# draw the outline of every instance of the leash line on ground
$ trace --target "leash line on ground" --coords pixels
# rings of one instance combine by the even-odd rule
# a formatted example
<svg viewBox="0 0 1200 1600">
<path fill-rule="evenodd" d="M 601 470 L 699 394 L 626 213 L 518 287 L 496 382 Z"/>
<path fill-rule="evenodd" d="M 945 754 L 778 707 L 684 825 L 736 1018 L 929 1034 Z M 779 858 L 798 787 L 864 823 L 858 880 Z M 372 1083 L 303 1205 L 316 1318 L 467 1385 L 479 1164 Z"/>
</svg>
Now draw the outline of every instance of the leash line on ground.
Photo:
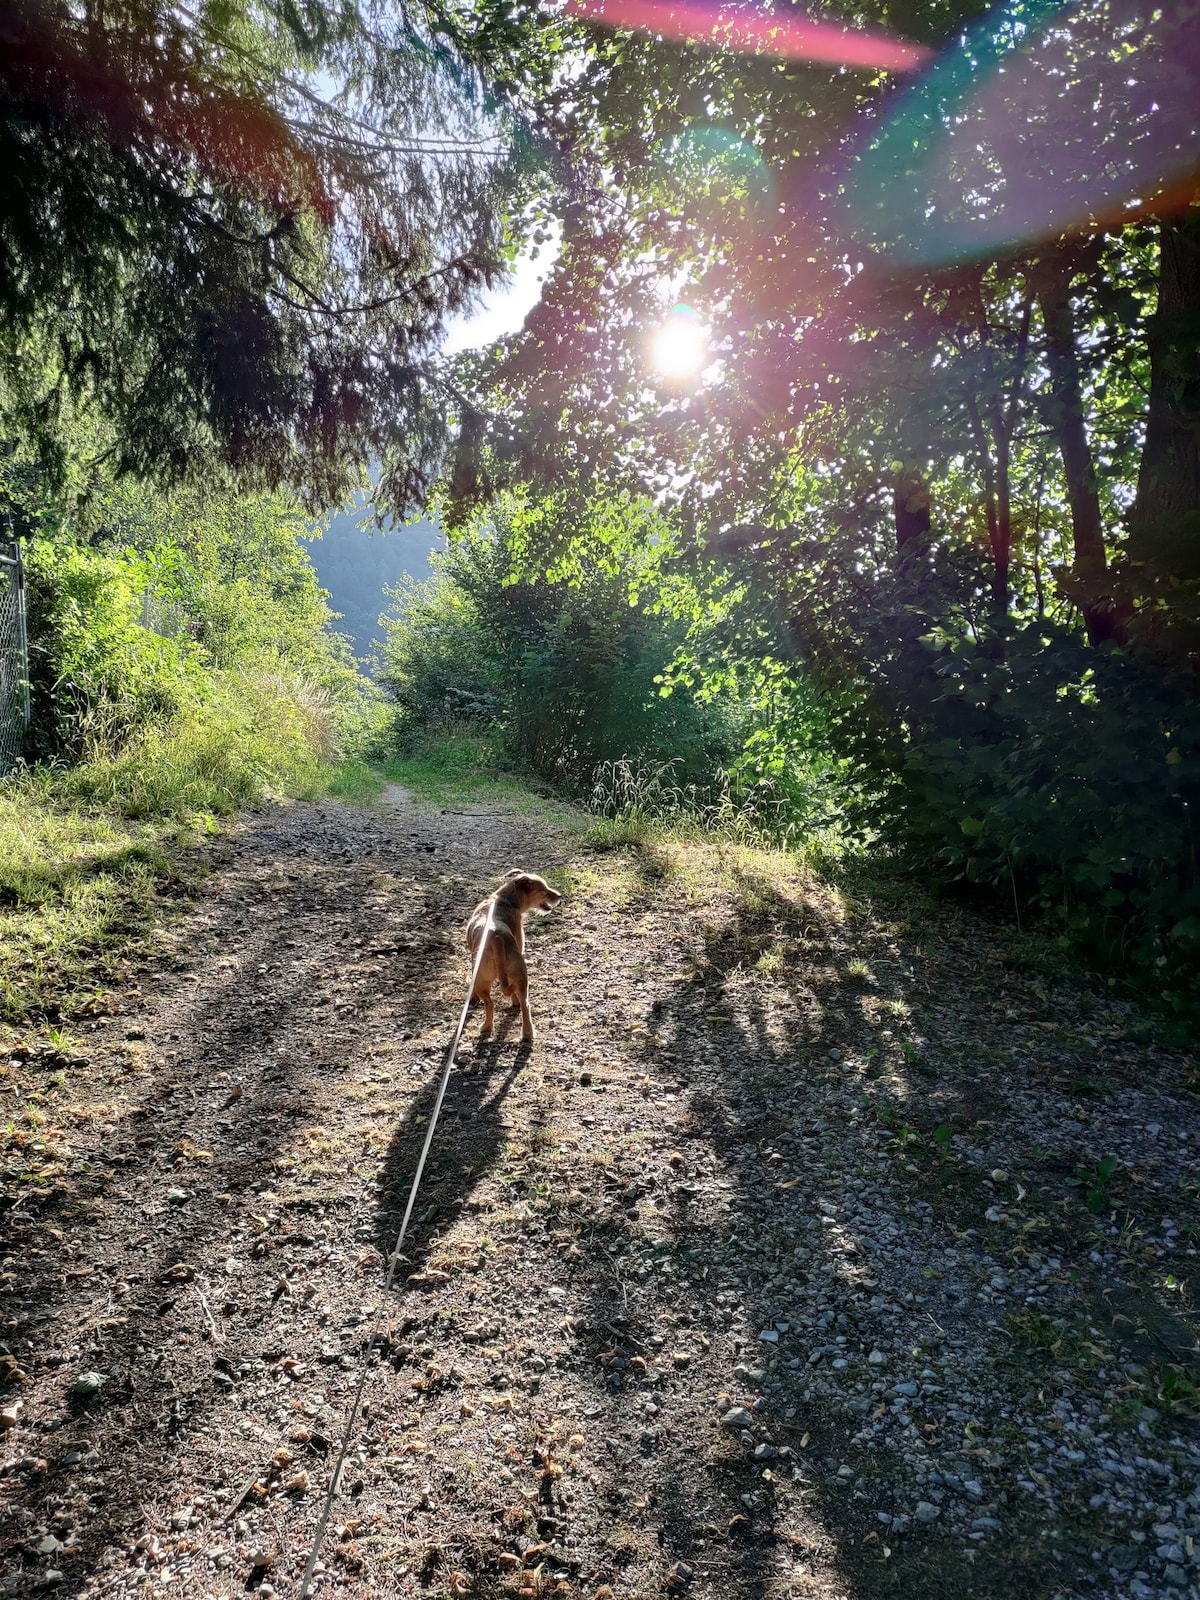
<svg viewBox="0 0 1200 1600">
<path fill-rule="evenodd" d="M 390 1293 L 455 1060 L 466 1024 L 471 1000 L 482 962 L 488 936 L 492 930 L 497 894 L 488 899 L 488 910 L 456 1028 L 446 1052 L 437 1093 L 396 1241 L 390 1256 L 383 1291 L 385 1297 Z M 364 1351 L 361 1369 L 344 1426 L 336 1463 L 328 1484 L 313 1537 L 299 1593 L 299 1600 L 308 1600 L 320 1551 L 352 1439 L 356 1432 L 358 1416 L 379 1329 L 377 1325 L 371 1332 Z"/>
</svg>

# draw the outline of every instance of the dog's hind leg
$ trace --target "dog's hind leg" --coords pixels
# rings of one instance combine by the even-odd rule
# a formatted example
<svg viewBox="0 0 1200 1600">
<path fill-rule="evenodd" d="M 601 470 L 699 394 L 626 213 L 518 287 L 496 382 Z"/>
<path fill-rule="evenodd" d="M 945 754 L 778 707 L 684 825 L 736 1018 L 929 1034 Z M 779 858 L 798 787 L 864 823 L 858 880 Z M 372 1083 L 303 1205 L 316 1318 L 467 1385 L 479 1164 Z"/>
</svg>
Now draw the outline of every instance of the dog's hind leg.
<svg viewBox="0 0 1200 1600">
<path fill-rule="evenodd" d="M 498 975 L 495 945 L 489 942 L 489 946 L 485 949 L 477 967 L 473 967 L 473 984 L 471 994 L 472 1001 L 483 1005 L 485 1012 L 482 1034 L 490 1033 L 494 1022 L 494 1011 L 491 991 Z M 482 923 L 474 926 L 469 925 L 467 931 L 467 944 L 474 963 L 478 950 L 479 939 L 485 934 Z"/>
<path fill-rule="evenodd" d="M 482 993 L 478 987 L 474 992 L 474 998 L 485 1006 L 485 1014 L 481 1033 L 486 1034 L 492 1030 L 494 1022 L 494 1009 L 491 991 L 491 983 Z"/>
<path fill-rule="evenodd" d="M 484 1006 L 485 1012 L 482 1033 L 486 1034 L 491 1031 L 494 1021 L 494 1009 L 492 997 L 492 989 L 496 974 L 486 959 L 477 976 L 472 992 L 472 999 Z"/>
<path fill-rule="evenodd" d="M 522 1022 L 522 1042 L 531 1043 L 537 1038 L 528 1002 L 528 976 L 526 964 L 521 954 L 514 952 L 509 955 L 502 978 L 504 995 L 520 1007 Z"/>
</svg>

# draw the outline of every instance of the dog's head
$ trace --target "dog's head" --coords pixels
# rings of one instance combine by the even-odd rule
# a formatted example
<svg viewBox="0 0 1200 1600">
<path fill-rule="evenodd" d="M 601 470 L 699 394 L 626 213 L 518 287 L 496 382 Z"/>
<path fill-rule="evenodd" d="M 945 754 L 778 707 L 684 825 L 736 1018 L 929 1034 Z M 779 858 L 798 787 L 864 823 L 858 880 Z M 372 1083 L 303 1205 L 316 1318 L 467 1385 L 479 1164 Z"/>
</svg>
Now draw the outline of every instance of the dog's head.
<svg viewBox="0 0 1200 1600">
<path fill-rule="evenodd" d="M 547 912 L 560 901 L 561 897 L 542 877 L 514 868 L 506 874 L 499 892 L 509 899 L 522 914 L 532 910 Z"/>
</svg>

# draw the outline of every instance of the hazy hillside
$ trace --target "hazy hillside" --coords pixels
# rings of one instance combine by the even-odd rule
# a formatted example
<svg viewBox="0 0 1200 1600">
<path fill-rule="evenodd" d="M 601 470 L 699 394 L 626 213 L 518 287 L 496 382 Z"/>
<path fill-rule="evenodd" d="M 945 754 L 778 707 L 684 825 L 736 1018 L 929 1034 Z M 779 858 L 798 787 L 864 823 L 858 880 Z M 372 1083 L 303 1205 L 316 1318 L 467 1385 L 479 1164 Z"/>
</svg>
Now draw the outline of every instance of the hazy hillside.
<svg viewBox="0 0 1200 1600">
<path fill-rule="evenodd" d="M 441 540 L 436 525 L 423 521 L 381 532 L 364 529 L 358 525 L 363 509 L 352 509 L 332 517 L 322 536 L 308 546 L 321 584 L 330 592 L 332 607 L 343 615 L 338 627 L 350 637 L 357 655 L 365 659 L 370 653 L 372 641 L 380 636 L 378 618 L 385 605 L 384 588 L 394 584 L 406 573 L 420 579 L 430 576 L 429 549 Z"/>
</svg>

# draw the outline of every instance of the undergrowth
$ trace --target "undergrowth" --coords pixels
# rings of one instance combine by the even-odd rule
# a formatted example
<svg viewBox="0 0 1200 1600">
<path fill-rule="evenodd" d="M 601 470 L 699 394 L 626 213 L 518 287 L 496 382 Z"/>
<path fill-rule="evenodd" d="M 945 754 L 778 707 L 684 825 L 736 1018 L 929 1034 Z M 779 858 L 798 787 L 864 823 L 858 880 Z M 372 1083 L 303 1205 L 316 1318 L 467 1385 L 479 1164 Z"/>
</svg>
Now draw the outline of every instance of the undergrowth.
<svg viewBox="0 0 1200 1600">
<path fill-rule="evenodd" d="M 218 830 L 221 819 L 276 798 L 316 796 L 334 789 L 352 798 L 369 798 L 383 782 L 362 763 L 343 756 L 366 747 L 381 709 L 379 697 L 358 673 L 307 557 L 308 524 L 299 507 L 281 495 L 239 495 L 215 488 L 163 493 L 152 486 L 98 475 L 82 501 L 62 492 L 14 456 L 0 470 L 0 501 L 26 539 L 30 716 L 22 767 L 0 782 L 0 1019 L 19 1025 L 70 1014 L 152 940 L 167 894 L 183 891 L 199 869 L 188 848 Z"/>
<path fill-rule="evenodd" d="M 835 819 L 807 823 L 794 815 L 789 797 L 768 779 L 761 779 L 747 789 L 738 784 L 737 775 L 720 769 L 709 784 L 676 782 L 675 763 L 621 759 L 602 762 L 594 769 L 589 808 L 598 816 L 587 832 L 587 841 L 594 848 L 638 847 L 663 838 L 714 840 L 751 847 L 789 851 L 801 856 L 814 868 L 829 867 L 846 853 L 851 844 Z"/>
<path fill-rule="evenodd" d="M 0 782 L 0 1020 L 16 1025 L 68 1015 L 146 950 L 170 898 L 186 892 L 202 868 L 193 848 L 219 830 L 222 818 L 273 798 L 308 797 L 334 791 L 355 798 L 380 782 L 361 762 L 339 761 L 330 708 L 301 684 L 239 673 L 215 681 L 211 696 L 113 746 L 100 739 L 78 764 L 26 768 Z"/>
</svg>

